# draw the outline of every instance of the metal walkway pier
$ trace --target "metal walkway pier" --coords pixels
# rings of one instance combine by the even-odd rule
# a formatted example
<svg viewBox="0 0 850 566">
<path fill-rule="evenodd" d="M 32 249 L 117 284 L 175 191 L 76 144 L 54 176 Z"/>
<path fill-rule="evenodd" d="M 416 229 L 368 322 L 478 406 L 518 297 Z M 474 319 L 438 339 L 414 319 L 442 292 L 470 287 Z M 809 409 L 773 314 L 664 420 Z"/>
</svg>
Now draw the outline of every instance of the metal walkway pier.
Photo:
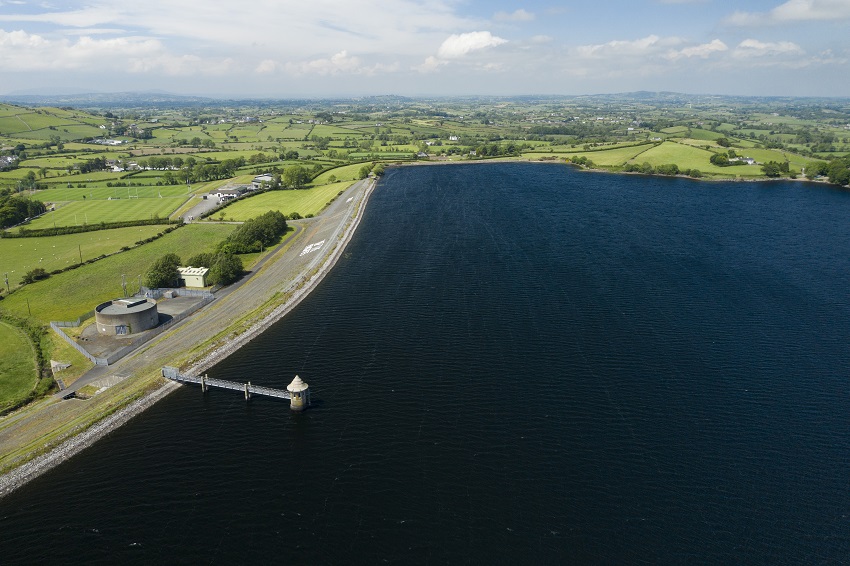
<svg viewBox="0 0 850 566">
<path fill-rule="evenodd" d="M 168 366 L 162 368 L 161 372 L 163 377 L 181 383 L 191 383 L 200 385 L 203 392 L 212 387 L 227 389 L 244 392 L 246 400 L 250 399 L 252 395 L 259 395 L 283 399 L 291 399 L 290 391 L 254 385 L 249 382 L 243 383 L 207 377 L 206 375 L 202 376 L 192 376 L 181 374 L 177 368 Z"/>
</svg>

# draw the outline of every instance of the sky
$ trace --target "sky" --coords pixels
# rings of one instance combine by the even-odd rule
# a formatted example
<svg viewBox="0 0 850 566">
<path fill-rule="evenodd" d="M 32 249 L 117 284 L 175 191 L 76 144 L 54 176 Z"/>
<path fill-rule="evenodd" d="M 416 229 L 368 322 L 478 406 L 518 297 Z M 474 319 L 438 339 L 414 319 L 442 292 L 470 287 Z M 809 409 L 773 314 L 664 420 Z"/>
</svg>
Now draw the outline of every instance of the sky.
<svg viewBox="0 0 850 566">
<path fill-rule="evenodd" d="M 850 0 L 530 0 L 518 1 L 496 0 L 227 0 L 0 0 L 0 93 L 56 94 L 98 92 L 156 91 L 192 95 L 245 98 L 344 97 L 385 94 L 415 96 L 494 95 L 568 95 L 631 92 L 639 90 L 707 94 L 792 96 L 850 96 Z"/>
</svg>

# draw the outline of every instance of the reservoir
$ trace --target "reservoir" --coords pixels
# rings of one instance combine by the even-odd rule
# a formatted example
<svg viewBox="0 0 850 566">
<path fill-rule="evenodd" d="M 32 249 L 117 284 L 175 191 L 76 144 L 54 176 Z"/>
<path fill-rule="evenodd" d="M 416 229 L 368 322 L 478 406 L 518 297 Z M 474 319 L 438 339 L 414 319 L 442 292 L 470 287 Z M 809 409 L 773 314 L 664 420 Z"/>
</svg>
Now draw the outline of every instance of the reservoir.
<svg viewBox="0 0 850 566">
<path fill-rule="evenodd" d="M 850 551 L 850 191 L 800 182 L 734 183 L 580 172 L 557 164 L 508 163 L 391 168 L 378 185 L 346 254 L 316 290 L 283 320 L 207 373 L 212 377 L 284 389 L 296 374 L 311 385 L 312 407 L 299 414 L 284 402 L 186 386 L 87 450 L 0 501 L 0 563 L 535 564 L 593 563 L 612 564 L 820 564 L 846 561 Z"/>
</svg>

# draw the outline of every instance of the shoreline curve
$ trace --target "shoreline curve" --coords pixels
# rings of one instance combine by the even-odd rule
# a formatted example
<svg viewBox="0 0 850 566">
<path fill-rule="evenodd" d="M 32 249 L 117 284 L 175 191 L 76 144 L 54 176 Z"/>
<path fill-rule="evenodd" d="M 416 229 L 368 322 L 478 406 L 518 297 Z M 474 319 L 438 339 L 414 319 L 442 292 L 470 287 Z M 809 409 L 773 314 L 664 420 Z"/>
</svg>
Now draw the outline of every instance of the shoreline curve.
<svg viewBox="0 0 850 566">
<path fill-rule="evenodd" d="M 292 281 L 287 289 L 295 291 L 286 301 L 252 324 L 248 329 L 226 344 L 206 353 L 188 369 L 186 373 L 199 373 L 210 368 L 261 334 L 291 311 L 314 290 L 336 264 L 360 224 L 368 201 L 377 184 L 377 180 L 370 180 L 367 185 L 352 217 L 340 224 L 341 233 L 336 234 L 335 244 L 329 253 L 324 254 L 316 272 L 309 276 L 310 266 Z M 0 476 L 0 499 L 81 452 L 114 430 L 125 424 L 182 386 L 167 379 L 161 386 L 135 400 L 121 409 L 96 422 L 83 431 L 67 439 L 46 453 L 40 455 Z"/>
</svg>

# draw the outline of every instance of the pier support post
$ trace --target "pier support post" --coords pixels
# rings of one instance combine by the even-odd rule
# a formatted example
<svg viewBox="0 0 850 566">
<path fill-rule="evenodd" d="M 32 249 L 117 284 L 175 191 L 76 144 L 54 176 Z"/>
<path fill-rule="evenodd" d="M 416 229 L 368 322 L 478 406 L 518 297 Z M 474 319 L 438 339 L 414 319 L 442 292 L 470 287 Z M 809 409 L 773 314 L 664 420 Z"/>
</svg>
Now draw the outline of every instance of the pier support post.
<svg viewBox="0 0 850 566">
<path fill-rule="evenodd" d="M 208 389 L 207 382 L 208 375 L 204 374 L 201 378 L 201 385 L 202 393 L 206 393 L 207 389 Z"/>
<path fill-rule="evenodd" d="M 249 382 L 245 384 L 245 390 L 244 388 L 245 397 L 246 401 L 250 400 L 250 393 L 249 389 L 250 385 L 250 382 Z"/>
</svg>

